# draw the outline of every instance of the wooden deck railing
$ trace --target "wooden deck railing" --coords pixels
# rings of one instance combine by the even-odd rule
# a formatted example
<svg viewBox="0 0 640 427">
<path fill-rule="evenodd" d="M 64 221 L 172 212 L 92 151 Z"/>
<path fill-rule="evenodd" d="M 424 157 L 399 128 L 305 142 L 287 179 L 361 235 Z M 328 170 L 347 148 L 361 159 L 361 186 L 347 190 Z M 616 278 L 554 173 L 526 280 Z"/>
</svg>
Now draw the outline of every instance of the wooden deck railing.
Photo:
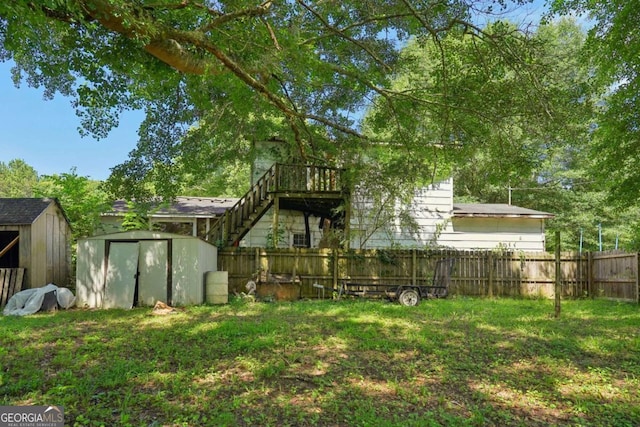
<svg viewBox="0 0 640 427">
<path fill-rule="evenodd" d="M 337 168 L 311 165 L 299 165 L 275 164 L 276 186 L 275 191 L 282 192 L 299 192 L 314 193 L 337 192 L 343 191 L 342 170 Z"/>
<path fill-rule="evenodd" d="M 241 199 L 213 224 L 207 236 L 207 240 L 219 246 L 235 246 L 268 209 L 273 202 L 273 193 L 303 193 L 308 194 L 333 193 L 342 192 L 341 169 L 309 165 L 297 165 L 275 164 L 264 175 L 259 178 L 253 186 Z"/>
</svg>

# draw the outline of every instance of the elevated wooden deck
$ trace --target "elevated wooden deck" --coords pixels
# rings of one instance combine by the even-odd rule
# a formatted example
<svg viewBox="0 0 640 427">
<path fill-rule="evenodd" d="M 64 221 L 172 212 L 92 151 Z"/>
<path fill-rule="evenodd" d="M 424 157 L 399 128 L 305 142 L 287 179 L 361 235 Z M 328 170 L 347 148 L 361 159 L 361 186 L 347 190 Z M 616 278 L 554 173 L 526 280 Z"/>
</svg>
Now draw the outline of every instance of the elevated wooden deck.
<svg viewBox="0 0 640 427">
<path fill-rule="evenodd" d="M 212 226 L 207 240 L 219 246 L 235 246 L 273 205 L 276 210 L 275 216 L 277 217 L 279 209 L 285 209 L 299 211 L 336 221 L 344 214 L 335 211 L 343 202 L 348 193 L 347 186 L 343 182 L 343 169 L 311 165 L 299 165 L 275 164 L 258 180 L 249 191 Z"/>
</svg>

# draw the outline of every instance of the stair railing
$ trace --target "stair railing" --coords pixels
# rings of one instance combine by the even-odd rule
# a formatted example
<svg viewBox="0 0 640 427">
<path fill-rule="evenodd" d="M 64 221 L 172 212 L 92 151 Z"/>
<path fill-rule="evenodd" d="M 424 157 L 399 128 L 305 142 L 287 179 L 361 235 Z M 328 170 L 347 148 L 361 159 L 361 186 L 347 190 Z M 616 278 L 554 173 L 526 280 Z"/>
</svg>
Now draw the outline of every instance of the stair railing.
<svg viewBox="0 0 640 427">
<path fill-rule="evenodd" d="M 273 165 L 264 175 L 260 177 L 248 192 L 220 217 L 213 224 L 205 239 L 219 246 L 233 245 L 243 236 L 238 236 L 232 239 L 231 236 L 238 230 L 243 228 L 245 223 L 261 204 L 269 199 L 270 195 L 275 189 L 276 165 Z"/>
<path fill-rule="evenodd" d="M 213 223 L 209 232 L 205 238 L 220 247 L 235 245 L 258 220 L 267 207 L 266 202 L 270 203 L 273 199 L 272 193 L 276 192 L 285 193 L 303 193 L 342 192 L 341 169 L 311 165 L 275 164 L 264 173 L 241 199 Z"/>
</svg>

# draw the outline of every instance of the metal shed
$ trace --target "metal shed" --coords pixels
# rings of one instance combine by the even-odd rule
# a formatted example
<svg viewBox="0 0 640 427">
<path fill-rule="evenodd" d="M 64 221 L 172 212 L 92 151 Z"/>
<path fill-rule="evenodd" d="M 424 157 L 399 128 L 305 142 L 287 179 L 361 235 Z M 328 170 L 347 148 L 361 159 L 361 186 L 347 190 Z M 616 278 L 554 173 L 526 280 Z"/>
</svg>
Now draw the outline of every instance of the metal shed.
<svg viewBox="0 0 640 427">
<path fill-rule="evenodd" d="M 76 303 L 77 307 L 100 308 L 130 308 L 134 306 L 151 306 L 160 301 L 176 306 L 200 304 L 204 302 L 204 287 L 205 273 L 217 270 L 217 247 L 195 237 L 149 231 L 129 231 L 80 239 L 77 246 Z"/>
</svg>

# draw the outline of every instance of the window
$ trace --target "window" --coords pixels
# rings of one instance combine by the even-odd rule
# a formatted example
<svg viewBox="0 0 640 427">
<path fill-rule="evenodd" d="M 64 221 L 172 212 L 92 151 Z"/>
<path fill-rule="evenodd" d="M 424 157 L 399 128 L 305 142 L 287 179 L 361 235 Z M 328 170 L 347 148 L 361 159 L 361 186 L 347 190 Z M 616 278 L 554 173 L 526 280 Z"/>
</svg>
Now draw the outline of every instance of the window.
<svg viewBox="0 0 640 427">
<path fill-rule="evenodd" d="M 155 220 L 151 223 L 153 224 L 153 229 L 158 231 L 176 234 L 188 236 L 192 236 L 193 234 L 194 226 L 193 222 L 172 222 Z"/>
<path fill-rule="evenodd" d="M 305 233 L 293 233 L 292 236 L 292 245 L 293 247 L 297 247 L 306 248 L 307 246 L 306 237 Z"/>
</svg>

